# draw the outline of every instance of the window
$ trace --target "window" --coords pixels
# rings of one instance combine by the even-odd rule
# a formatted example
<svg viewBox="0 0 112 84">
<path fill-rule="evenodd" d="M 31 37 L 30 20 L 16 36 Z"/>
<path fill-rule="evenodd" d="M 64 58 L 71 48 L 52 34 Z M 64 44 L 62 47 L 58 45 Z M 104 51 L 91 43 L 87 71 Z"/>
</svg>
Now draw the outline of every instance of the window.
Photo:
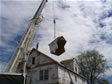
<svg viewBox="0 0 112 84">
<path fill-rule="evenodd" d="M 43 80 L 43 70 L 41 70 L 40 73 L 40 80 Z"/>
<path fill-rule="evenodd" d="M 32 64 L 35 64 L 35 57 L 32 57 Z"/>
<path fill-rule="evenodd" d="M 45 70 L 45 80 L 48 80 L 48 70 Z"/>
<path fill-rule="evenodd" d="M 47 68 L 46 70 L 40 70 L 40 80 L 48 80 L 49 76 L 49 72 Z"/>
<path fill-rule="evenodd" d="M 77 67 L 75 67 L 75 71 L 77 72 Z"/>
</svg>

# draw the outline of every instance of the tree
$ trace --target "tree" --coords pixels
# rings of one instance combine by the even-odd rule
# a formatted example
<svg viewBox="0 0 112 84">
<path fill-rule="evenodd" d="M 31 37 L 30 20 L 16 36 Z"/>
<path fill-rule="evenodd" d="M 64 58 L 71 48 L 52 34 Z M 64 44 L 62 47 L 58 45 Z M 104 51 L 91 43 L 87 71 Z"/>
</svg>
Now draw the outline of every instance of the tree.
<svg viewBox="0 0 112 84">
<path fill-rule="evenodd" d="M 95 84 L 95 80 L 102 74 L 104 73 L 108 66 L 107 67 L 107 63 L 106 60 L 105 60 L 103 55 L 99 54 L 99 52 L 95 50 L 93 50 L 85 52 L 78 56 L 77 57 L 77 63 L 79 67 L 80 73 L 81 74 L 87 78 L 88 79 L 87 82 L 89 84 Z"/>
<path fill-rule="evenodd" d="M 109 81 L 103 78 L 101 78 L 97 80 L 97 84 L 110 84 Z"/>
</svg>

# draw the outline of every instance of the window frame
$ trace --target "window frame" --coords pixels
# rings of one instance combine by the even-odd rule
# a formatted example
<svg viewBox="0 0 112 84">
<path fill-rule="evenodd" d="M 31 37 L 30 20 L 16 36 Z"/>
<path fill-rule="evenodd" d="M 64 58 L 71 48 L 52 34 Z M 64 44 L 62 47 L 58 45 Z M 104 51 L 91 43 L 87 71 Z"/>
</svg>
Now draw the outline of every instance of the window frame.
<svg viewBox="0 0 112 84">
<path fill-rule="evenodd" d="M 39 80 L 44 80 L 44 74 L 43 70 L 40 70 L 39 76 Z"/>
<path fill-rule="evenodd" d="M 43 69 L 45 70 L 40 70 L 39 75 L 39 79 L 40 81 L 45 80 L 49 80 L 49 70 L 47 69 Z"/>
<path fill-rule="evenodd" d="M 47 80 L 49 79 L 49 72 L 47 68 L 45 71 L 44 69 L 44 77 L 45 75 L 44 79 Z"/>
</svg>

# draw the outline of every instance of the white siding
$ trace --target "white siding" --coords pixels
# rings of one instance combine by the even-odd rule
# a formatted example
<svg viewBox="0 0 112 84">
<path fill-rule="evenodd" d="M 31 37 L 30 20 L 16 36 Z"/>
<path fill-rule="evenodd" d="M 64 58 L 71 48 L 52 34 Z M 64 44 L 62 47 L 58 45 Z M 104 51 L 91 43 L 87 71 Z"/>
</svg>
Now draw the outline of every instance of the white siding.
<svg viewBox="0 0 112 84">
<path fill-rule="evenodd" d="M 58 72 L 59 82 L 65 84 L 70 84 L 71 78 L 70 80 L 70 76 L 71 76 L 73 83 L 74 84 L 87 84 L 85 80 L 85 82 L 83 82 L 81 77 L 76 74 L 73 73 L 62 67 L 58 66 Z M 75 80 L 76 78 L 77 80 L 78 81 Z M 70 75 L 69 76 L 69 74 L 70 74 Z M 83 80 L 84 80 L 84 79 L 83 78 Z"/>
<path fill-rule="evenodd" d="M 32 80 L 32 84 L 43 84 L 56 83 L 58 82 L 58 69 L 56 64 L 51 64 L 53 65 L 50 65 L 42 67 L 35 68 L 35 69 L 31 72 L 30 77 L 32 73 L 32 78 L 31 76 Z M 40 80 L 40 77 L 39 79 L 40 76 L 40 72 L 39 74 L 40 70 L 46 70 L 47 68 L 49 72 L 49 76 L 48 80 Z M 31 78 L 29 78 L 27 84 L 29 84 L 30 81 L 29 80 Z"/>
<path fill-rule="evenodd" d="M 80 76 L 71 72 L 65 68 L 64 69 L 61 65 L 57 64 L 51 64 L 55 61 L 51 59 L 45 55 L 41 53 L 36 51 L 37 50 L 34 50 L 29 57 L 27 64 L 28 67 L 30 67 L 29 70 L 27 68 L 28 73 L 27 71 L 27 83 L 25 84 L 31 84 L 30 82 L 32 82 L 32 84 L 49 84 L 56 83 L 58 82 L 64 84 L 70 84 L 70 77 L 71 76 L 73 83 L 74 84 L 87 84 L 86 80 L 85 83 Z M 49 72 L 49 76 L 48 80 L 40 80 L 40 70 L 48 70 Z M 35 64 L 32 64 L 32 58 L 35 57 Z M 70 75 L 69 77 L 69 72 L 70 74 Z M 77 77 L 77 82 L 76 80 Z M 47 62 L 47 66 L 46 64 Z M 76 64 L 75 66 L 77 66 Z M 39 65 L 41 66 L 38 66 Z"/>
<path fill-rule="evenodd" d="M 74 64 L 73 59 L 72 61 L 68 61 L 60 62 L 68 68 L 74 71 Z"/>
<path fill-rule="evenodd" d="M 42 54 L 36 51 L 33 51 L 29 57 L 27 64 L 28 67 L 34 67 L 39 64 L 43 64 L 48 63 L 53 61 L 50 59 L 46 56 L 45 56 Z M 35 57 L 35 64 L 32 64 L 32 58 Z"/>
<path fill-rule="evenodd" d="M 41 54 L 39 55 L 40 57 L 40 64 L 42 64 L 52 62 L 52 60 L 46 57 Z"/>
</svg>

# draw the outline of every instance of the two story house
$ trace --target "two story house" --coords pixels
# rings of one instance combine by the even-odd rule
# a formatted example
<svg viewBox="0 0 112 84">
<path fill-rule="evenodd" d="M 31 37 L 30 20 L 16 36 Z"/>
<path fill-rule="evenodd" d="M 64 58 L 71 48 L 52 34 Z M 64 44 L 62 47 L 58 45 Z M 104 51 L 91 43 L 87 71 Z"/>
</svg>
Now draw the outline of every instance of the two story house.
<svg viewBox="0 0 112 84">
<path fill-rule="evenodd" d="M 78 71 L 78 66 L 74 59 L 74 58 L 61 61 L 62 62 L 57 62 L 57 61 L 48 56 L 36 49 L 32 49 L 32 50 L 29 57 L 27 64 L 27 73 L 26 84 L 87 84 L 87 79 L 79 74 Z"/>
</svg>

